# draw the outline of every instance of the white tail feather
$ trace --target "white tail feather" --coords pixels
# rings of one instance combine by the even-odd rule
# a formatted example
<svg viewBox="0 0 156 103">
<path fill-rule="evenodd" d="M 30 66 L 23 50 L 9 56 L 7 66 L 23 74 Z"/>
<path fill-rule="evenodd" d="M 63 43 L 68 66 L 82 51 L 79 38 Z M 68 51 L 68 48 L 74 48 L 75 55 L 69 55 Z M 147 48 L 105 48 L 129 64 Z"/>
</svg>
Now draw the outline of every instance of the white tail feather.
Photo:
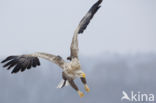
<svg viewBox="0 0 156 103">
<path fill-rule="evenodd" d="M 65 80 L 61 80 L 57 87 L 58 88 L 62 88 L 63 84 L 64 84 Z M 69 84 L 69 82 L 67 80 L 65 86 L 68 86 Z"/>
<path fill-rule="evenodd" d="M 69 83 L 67 79 L 65 86 L 68 86 L 69 84 Z"/>
</svg>

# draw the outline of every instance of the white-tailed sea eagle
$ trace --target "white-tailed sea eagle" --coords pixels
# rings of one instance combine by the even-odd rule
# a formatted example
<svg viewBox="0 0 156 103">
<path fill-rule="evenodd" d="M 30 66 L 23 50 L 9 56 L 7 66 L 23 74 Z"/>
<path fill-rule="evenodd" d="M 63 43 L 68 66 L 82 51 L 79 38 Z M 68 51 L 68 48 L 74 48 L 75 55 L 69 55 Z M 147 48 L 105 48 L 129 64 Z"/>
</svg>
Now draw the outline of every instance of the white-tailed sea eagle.
<svg viewBox="0 0 156 103">
<path fill-rule="evenodd" d="M 78 47 L 78 34 L 83 33 L 90 21 L 93 17 L 94 15 L 101 6 L 100 5 L 102 1 L 103 0 L 98 0 L 90 9 L 80 22 L 74 33 L 72 40 L 71 47 L 70 46 L 71 53 L 69 57 L 67 57 L 67 60 L 70 60 L 70 62 L 66 62 L 59 56 L 54 55 L 45 53 L 38 52 L 31 54 L 10 56 L 8 57 L 0 63 L 3 63 L 8 62 L 2 67 L 7 67 L 8 70 L 12 68 L 13 68 L 12 72 L 10 73 L 16 73 L 20 71 L 22 72 L 26 70 L 27 68 L 28 70 L 32 68 L 32 67 L 36 67 L 40 65 L 39 57 L 42 58 L 46 59 L 56 64 L 61 68 L 62 68 L 62 76 L 63 80 L 59 83 L 58 88 L 61 88 L 68 84 L 70 84 L 77 92 L 82 98 L 84 96 L 83 92 L 80 91 L 74 82 L 74 79 L 78 77 L 80 77 L 81 80 L 84 85 L 85 90 L 88 92 L 90 91 L 89 87 L 88 86 L 85 78 L 86 76 L 84 72 L 82 71 L 81 66 L 79 62 L 78 53 L 79 48 Z"/>
</svg>

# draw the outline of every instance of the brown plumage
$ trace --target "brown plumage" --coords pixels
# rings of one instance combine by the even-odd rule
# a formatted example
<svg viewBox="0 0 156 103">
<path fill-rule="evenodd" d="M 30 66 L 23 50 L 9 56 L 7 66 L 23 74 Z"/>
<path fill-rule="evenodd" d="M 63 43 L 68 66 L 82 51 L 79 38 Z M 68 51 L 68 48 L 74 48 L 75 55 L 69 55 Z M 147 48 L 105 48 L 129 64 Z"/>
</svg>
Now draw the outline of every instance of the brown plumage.
<svg viewBox="0 0 156 103">
<path fill-rule="evenodd" d="M 79 77 L 84 85 L 86 91 L 89 92 L 89 90 L 86 79 L 85 80 L 85 75 L 81 68 L 81 67 L 78 56 L 78 49 L 79 51 L 78 44 L 78 34 L 83 33 L 87 26 L 90 22 L 90 21 L 93 17 L 97 11 L 100 7 L 102 0 L 98 0 L 90 9 L 80 22 L 74 33 L 72 40 L 72 42 L 70 48 L 71 54 L 70 52 L 70 57 L 66 58 L 71 61 L 69 62 L 64 62 L 66 61 L 62 59 L 62 57 L 50 54 L 38 52 L 37 53 L 22 55 L 10 56 L 8 57 L 0 63 L 5 63 L 3 67 L 6 67 L 9 71 L 12 67 L 13 68 L 11 73 L 17 73 L 21 71 L 22 72 L 26 70 L 28 70 L 34 67 L 40 66 L 40 63 L 39 58 L 42 58 L 50 61 L 54 63 L 59 66 L 63 70 L 62 75 L 63 80 L 62 80 L 58 86 L 58 88 L 62 88 L 67 85 L 68 85 L 68 83 L 77 91 L 81 98 L 84 95 L 78 88 L 76 84 L 74 83 L 74 79 L 78 77 Z"/>
</svg>

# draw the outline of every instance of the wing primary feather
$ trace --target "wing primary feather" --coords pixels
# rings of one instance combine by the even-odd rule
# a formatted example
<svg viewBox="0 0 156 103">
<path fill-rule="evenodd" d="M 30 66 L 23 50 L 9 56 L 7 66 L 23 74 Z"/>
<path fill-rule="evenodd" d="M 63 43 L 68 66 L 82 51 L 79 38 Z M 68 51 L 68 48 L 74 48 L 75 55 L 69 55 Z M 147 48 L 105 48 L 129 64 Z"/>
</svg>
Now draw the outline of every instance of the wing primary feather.
<svg viewBox="0 0 156 103">
<path fill-rule="evenodd" d="M 35 57 L 31 59 L 33 60 L 32 66 L 35 67 L 36 67 L 37 63 L 36 65 L 36 58 Z"/>
<path fill-rule="evenodd" d="M 16 59 L 14 59 L 10 61 L 3 66 L 4 67 L 6 67 L 10 65 L 15 63 L 16 61 Z"/>
<path fill-rule="evenodd" d="M 21 67 L 21 64 L 17 64 L 14 69 L 13 69 L 11 73 L 13 74 L 14 73 L 20 72 L 19 71 Z"/>
<path fill-rule="evenodd" d="M 16 65 L 17 61 L 17 59 L 13 60 L 9 67 L 6 69 L 8 70 Z"/>
<path fill-rule="evenodd" d="M 30 59 L 27 67 L 28 71 L 31 67 L 32 65 L 32 59 Z"/>
<path fill-rule="evenodd" d="M 2 61 L 0 62 L 3 63 L 12 59 L 17 58 L 17 56 L 10 56 L 8 57 Z"/>
<path fill-rule="evenodd" d="M 103 0 L 100 0 L 98 1 L 91 7 L 87 13 L 80 22 L 79 27 L 78 35 L 79 34 L 84 32 L 84 31 L 87 27 L 93 17 L 98 10 L 101 6 L 100 5 L 102 1 Z"/>
<path fill-rule="evenodd" d="M 39 59 L 36 57 L 34 58 L 36 66 L 39 65 Z"/>
<path fill-rule="evenodd" d="M 40 66 L 40 62 L 38 58 L 37 59 L 37 65 Z"/>
<path fill-rule="evenodd" d="M 40 64 L 40 62 L 38 58 L 36 57 L 35 56 L 33 60 L 36 66 L 39 66 Z"/>
<path fill-rule="evenodd" d="M 24 70 L 28 67 L 29 61 L 25 61 L 20 65 L 22 65 L 21 72 L 26 71 Z"/>
</svg>

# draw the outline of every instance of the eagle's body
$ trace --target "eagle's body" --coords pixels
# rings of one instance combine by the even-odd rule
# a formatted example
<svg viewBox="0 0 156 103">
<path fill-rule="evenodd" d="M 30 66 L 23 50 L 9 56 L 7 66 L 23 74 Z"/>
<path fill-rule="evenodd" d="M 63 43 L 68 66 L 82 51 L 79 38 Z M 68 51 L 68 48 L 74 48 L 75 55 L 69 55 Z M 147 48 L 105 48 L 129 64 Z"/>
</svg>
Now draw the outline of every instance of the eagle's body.
<svg viewBox="0 0 156 103">
<path fill-rule="evenodd" d="M 84 95 L 78 88 L 74 82 L 74 79 L 78 77 L 80 77 L 81 80 L 84 85 L 86 91 L 89 92 L 89 89 L 86 81 L 85 74 L 82 70 L 81 67 L 78 56 L 78 50 L 79 52 L 78 43 L 78 35 L 81 33 L 83 33 L 87 26 L 90 22 L 94 15 L 100 7 L 102 0 L 98 0 L 90 9 L 84 17 L 83 17 L 75 31 L 73 36 L 72 41 L 70 48 L 70 50 L 71 52 L 69 57 L 66 59 L 71 61 L 67 62 L 66 61 L 62 59 L 62 57 L 51 54 L 44 53 L 38 52 L 31 54 L 22 55 L 12 56 L 7 57 L 6 59 L 1 62 L 3 63 L 8 62 L 2 67 L 7 67 L 8 70 L 12 68 L 13 68 L 12 72 L 10 73 L 16 73 L 20 71 L 22 72 L 26 70 L 26 69 L 28 70 L 32 68 L 33 67 L 39 66 L 40 64 L 39 58 L 42 58 L 52 62 L 56 64 L 61 68 L 62 68 L 62 76 L 63 80 L 59 83 L 58 88 L 62 88 L 67 85 L 69 84 L 77 91 L 81 98 Z"/>
<path fill-rule="evenodd" d="M 74 79 L 78 76 L 75 74 L 81 70 L 81 68 L 80 63 L 78 59 L 76 58 L 72 59 L 70 62 L 66 62 L 64 66 L 63 72 L 69 76 L 70 77 Z"/>
</svg>

